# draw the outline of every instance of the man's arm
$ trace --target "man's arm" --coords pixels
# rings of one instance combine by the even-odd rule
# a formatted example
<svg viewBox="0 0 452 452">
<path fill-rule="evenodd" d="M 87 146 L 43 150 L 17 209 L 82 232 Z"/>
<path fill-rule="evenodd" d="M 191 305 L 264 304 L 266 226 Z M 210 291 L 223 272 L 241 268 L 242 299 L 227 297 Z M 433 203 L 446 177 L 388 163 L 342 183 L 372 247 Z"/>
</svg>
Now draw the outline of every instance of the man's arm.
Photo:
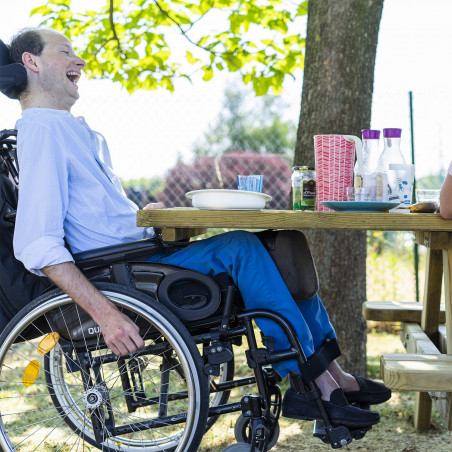
<svg viewBox="0 0 452 452">
<path fill-rule="evenodd" d="M 441 189 L 440 198 L 440 213 L 443 218 L 448 219 L 452 219 L 452 176 L 449 174 L 447 174 Z"/>
<path fill-rule="evenodd" d="M 139 328 L 127 316 L 123 314 L 115 307 L 113 303 L 92 285 L 78 268 L 71 262 L 67 262 L 45 267 L 42 270 L 46 275 L 50 279 L 68 295 L 82 308 L 87 312 L 100 327 L 105 341 L 111 350 L 118 356 L 126 354 L 130 352 L 134 352 L 139 348 L 144 346 L 144 342 L 139 333 Z"/>
</svg>

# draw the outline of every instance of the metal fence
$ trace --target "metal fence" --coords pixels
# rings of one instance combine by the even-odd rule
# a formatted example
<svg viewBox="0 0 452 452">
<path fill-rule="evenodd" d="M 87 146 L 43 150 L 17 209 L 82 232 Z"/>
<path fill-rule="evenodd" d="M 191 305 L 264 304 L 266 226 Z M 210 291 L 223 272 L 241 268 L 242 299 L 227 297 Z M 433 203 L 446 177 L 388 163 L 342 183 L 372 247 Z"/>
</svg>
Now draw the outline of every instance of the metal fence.
<svg viewBox="0 0 452 452">
<path fill-rule="evenodd" d="M 194 190 L 211 189 L 237 189 L 237 175 L 259 174 L 264 176 L 263 191 L 271 196 L 272 200 L 267 203 L 267 207 L 273 209 L 285 209 L 289 208 L 291 181 L 291 168 L 287 159 L 279 155 L 268 153 L 263 154 L 247 151 L 249 152 L 229 152 L 217 157 L 209 156 L 198 158 L 191 164 L 179 163 L 166 174 L 163 191 L 152 193 L 142 188 L 132 188 L 128 190 L 128 196 L 141 207 L 148 202 L 161 201 L 167 207 L 174 207 L 191 206 L 191 201 L 186 197 L 186 193 Z"/>
</svg>

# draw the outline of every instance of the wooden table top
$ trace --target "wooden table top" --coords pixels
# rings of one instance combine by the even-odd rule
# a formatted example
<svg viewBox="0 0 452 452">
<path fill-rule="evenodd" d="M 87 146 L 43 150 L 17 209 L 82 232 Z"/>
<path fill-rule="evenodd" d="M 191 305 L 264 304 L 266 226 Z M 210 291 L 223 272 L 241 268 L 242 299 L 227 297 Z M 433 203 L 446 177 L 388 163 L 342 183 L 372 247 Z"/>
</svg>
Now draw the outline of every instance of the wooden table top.
<svg viewBox="0 0 452 452">
<path fill-rule="evenodd" d="M 335 229 L 358 230 L 428 231 L 441 231 L 452 232 L 452 221 L 443 219 L 439 214 L 413 213 L 398 213 L 390 212 L 380 213 L 330 212 L 279 210 L 243 211 L 223 210 L 200 210 L 193 208 L 171 208 L 169 209 L 141 210 L 137 211 L 137 225 L 142 227 L 173 228 L 222 228 L 245 229 L 263 229 L 267 228 L 288 229 Z"/>
</svg>

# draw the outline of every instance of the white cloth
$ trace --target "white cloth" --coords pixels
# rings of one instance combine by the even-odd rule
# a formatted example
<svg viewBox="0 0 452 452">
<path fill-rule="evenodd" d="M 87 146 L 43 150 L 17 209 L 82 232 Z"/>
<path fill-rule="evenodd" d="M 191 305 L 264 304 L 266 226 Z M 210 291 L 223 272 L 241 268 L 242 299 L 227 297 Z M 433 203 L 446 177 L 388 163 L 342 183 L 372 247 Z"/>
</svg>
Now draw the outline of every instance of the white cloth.
<svg viewBox="0 0 452 452">
<path fill-rule="evenodd" d="M 76 118 L 67 111 L 48 109 L 32 108 L 25 110 L 16 125 L 18 132 L 17 145 L 19 169 L 19 198 L 14 238 L 14 247 L 16 258 L 22 261 L 25 267 L 32 272 L 40 275 L 43 267 L 65 262 L 74 262 L 71 254 L 64 246 L 65 237 L 73 253 L 144 238 L 153 234 L 152 229 L 147 230 L 136 227 L 136 216 L 137 206 L 127 198 L 118 178 L 113 172 L 109 150 L 103 137 L 89 128 L 83 117 Z"/>
</svg>

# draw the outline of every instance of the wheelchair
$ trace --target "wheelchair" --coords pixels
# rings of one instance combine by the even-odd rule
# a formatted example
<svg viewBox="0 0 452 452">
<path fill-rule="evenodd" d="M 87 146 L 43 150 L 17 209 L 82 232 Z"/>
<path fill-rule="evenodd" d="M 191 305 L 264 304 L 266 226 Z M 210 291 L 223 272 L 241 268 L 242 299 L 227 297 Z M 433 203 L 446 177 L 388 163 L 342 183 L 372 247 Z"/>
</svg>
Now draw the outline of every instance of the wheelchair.
<svg viewBox="0 0 452 452">
<path fill-rule="evenodd" d="M 97 324 L 61 290 L 51 286 L 20 310 L 13 318 L 0 336 L 0 445 L 4 451 L 70 451 L 89 450 L 139 452 L 196 452 L 204 435 L 222 414 L 240 413 L 234 430 L 237 443 L 226 447 L 227 452 L 268 451 L 277 443 L 282 400 L 279 377 L 270 364 L 295 358 L 304 377 L 300 389 L 315 395 L 324 421 L 315 421 L 314 435 L 337 449 L 363 437 L 370 427 L 353 430 L 330 422 L 321 402 L 312 369 L 290 324 L 277 313 L 264 310 L 245 310 L 239 291 L 227 275 L 212 278 L 185 268 L 145 261 L 148 256 L 166 249 L 174 253 L 187 243 L 165 243 L 159 237 L 85 252 L 74 255 L 76 264 L 96 287 L 139 326 L 145 345 L 133 354 L 118 357 L 107 347 Z M 266 318 L 277 322 L 288 337 L 290 348 L 276 352 L 271 345 L 271 338 L 263 338 L 264 346 L 260 345 L 253 323 L 256 318 Z M 0 136 L 0 163 L 17 183 L 18 173 L 15 163 L 15 131 L 1 131 Z M 252 375 L 238 378 L 234 374 L 234 346 L 241 346 L 245 337 L 247 343 L 246 360 Z M 263 237 L 264 244 L 270 247 L 279 232 L 269 231 Z M 231 393 L 238 388 L 245 392 L 238 401 L 230 401 Z M 8 210 L 6 221 L 14 222 L 14 212 Z"/>
</svg>

